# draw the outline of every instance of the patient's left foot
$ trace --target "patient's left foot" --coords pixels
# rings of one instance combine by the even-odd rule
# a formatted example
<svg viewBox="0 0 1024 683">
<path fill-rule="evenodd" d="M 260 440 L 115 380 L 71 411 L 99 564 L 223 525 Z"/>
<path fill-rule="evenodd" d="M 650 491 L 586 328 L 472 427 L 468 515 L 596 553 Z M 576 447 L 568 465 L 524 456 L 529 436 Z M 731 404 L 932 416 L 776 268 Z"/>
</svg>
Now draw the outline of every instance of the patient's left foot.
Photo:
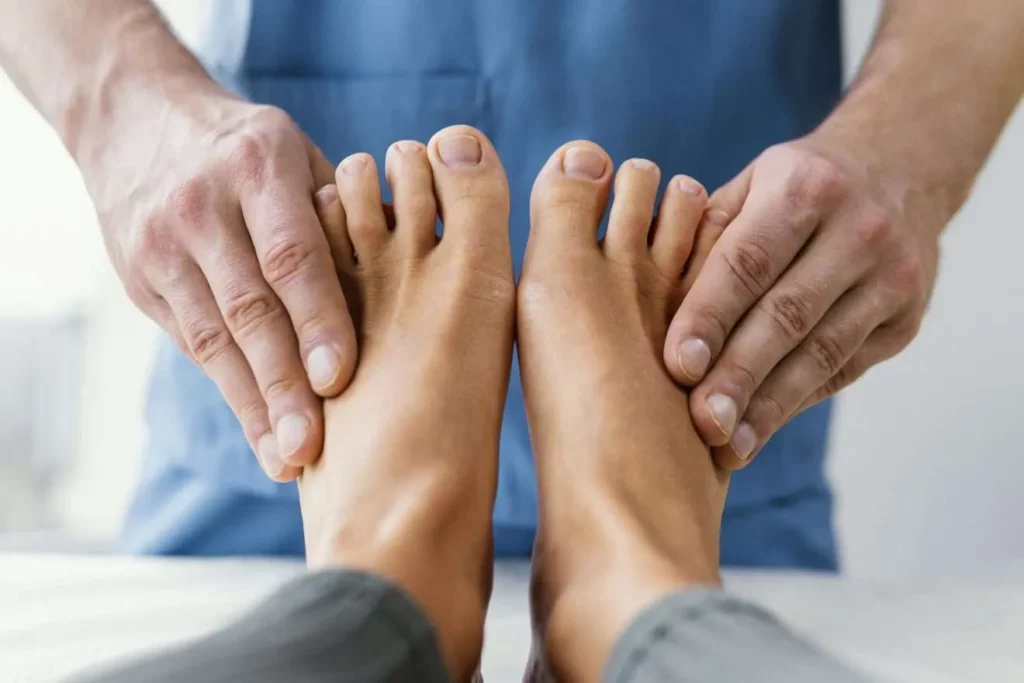
<svg viewBox="0 0 1024 683">
<path fill-rule="evenodd" d="M 373 159 L 366 154 L 350 156 L 338 167 L 336 192 L 327 187 L 316 197 L 342 279 L 350 283 L 349 301 L 356 303 L 361 358 L 349 388 L 338 398 L 325 401 L 325 449 L 318 463 L 307 467 L 299 480 L 309 566 L 345 566 L 380 574 L 408 591 L 433 620 L 454 679 L 470 677 L 478 660 L 491 574 L 491 513 L 496 485 L 499 432 L 511 361 L 515 298 L 507 229 L 509 200 L 506 177 L 493 147 L 479 131 L 461 125 L 440 132 L 426 145 L 410 141 L 396 143 L 388 150 L 386 172 L 394 197 L 394 228 L 389 230 Z M 438 240 L 435 230 L 437 214 L 443 215 L 443 236 Z"/>
</svg>

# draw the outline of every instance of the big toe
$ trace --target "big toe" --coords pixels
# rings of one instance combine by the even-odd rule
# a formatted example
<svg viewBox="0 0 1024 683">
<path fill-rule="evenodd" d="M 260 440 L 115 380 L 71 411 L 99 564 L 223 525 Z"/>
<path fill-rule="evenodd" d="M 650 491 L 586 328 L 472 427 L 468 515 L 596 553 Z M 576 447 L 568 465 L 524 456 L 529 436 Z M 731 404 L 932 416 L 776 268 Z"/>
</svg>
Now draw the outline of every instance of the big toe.
<svg viewBox="0 0 1024 683">
<path fill-rule="evenodd" d="M 433 173 L 434 187 L 442 228 L 441 248 L 447 250 L 472 251 L 511 262 L 508 238 L 509 194 L 507 178 L 496 151 L 486 136 L 478 130 L 469 126 L 459 125 L 445 128 L 434 135 L 426 147 Z"/>
<path fill-rule="evenodd" d="M 575 141 L 563 145 L 550 157 L 535 181 L 531 197 L 531 240 L 543 241 L 568 239 L 584 241 L 596 245 L 596 238 L 608 197 L 613 165 L 609 156 L 600 146 L 588 141 Z"/>
</svg>

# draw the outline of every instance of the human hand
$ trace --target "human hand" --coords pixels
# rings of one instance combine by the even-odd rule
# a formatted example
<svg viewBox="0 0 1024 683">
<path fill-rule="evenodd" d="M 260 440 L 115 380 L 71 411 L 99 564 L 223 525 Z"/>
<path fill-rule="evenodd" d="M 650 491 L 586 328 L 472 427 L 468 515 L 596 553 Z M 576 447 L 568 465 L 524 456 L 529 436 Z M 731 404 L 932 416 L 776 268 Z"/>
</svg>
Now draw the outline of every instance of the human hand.
<svg viewBox="0 0 1024 683">
<path fill-rule="evenodd" d="M 333 168 L 286 114 L 275 108 L 250 104 L 221 93 L 190 96 L 163 107 L 159 116 L 112 137 L 99 171 L 89 179 L 108 251 L 131 300 L 175 339 L 181 349 L 212 378 L 237 417 L 266 474 L 278 481 L 294 480 L 303 465 L 314 462 L 321 452 L 323 427 L 322 397 L 337 395 L 350 380 L 356 361 L 356 338 L 345 300 L 314 205 L 314 191 L 333 180 Z"/>
<path fill-rule="evenodd" d="M 899 352 L 916 335 L 935 279 L 938 255 L 938 236 L 947 218 L 935 212 L 909 210 L 912 204 L 892 189 L 903 185 L 881 176 L 865 155 L 814 135 L 769 149 L 709 200 L 708 220 L 727 227 L 673 319 L 664 350 L 666 365 L 679 384 L 692 387 L 690 411 L 700 434 L 711 447 L 717 463 L 725 469 L 740 469 L 794 415 L 841 390 L 875 364 Z"/>
</svg>

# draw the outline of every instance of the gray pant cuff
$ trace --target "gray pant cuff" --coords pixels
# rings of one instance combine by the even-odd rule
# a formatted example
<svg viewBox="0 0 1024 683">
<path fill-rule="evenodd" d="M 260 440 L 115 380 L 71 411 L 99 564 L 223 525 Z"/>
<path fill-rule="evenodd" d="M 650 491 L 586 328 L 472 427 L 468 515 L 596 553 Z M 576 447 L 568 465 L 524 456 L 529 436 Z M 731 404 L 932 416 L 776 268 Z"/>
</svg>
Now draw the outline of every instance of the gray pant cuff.
<svg viewBox="0 0 1024 683">
<path fill-rule="evenodd" d="M 642 611 L 617 642 L 605 671 L 604 680 L 610 683 L 656 683 L 674 681 L 732 683 L 755 681 L 763 683 L 865 683 L 867 679 L 817 650 L 784 627 L 776 618 L 761 608 L 712 588 L 695 588 L 674 593 Z"/>
</svg>

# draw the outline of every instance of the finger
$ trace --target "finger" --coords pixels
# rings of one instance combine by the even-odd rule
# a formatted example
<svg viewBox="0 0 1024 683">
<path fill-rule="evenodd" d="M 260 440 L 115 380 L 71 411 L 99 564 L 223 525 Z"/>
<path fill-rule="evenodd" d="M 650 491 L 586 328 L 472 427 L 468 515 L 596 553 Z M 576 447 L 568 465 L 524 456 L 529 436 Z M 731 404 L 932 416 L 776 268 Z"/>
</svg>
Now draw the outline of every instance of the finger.
<svg viewBox="0 0 1024 683">
<path fill-rule="evenodd" d="M 793 414 L 794 416 L 835 395 L 863 376 L 872 367 L 892 357 L 908 344 L 915 334 L 917 328 L 911 316 L 907 314 L 901 318 L 878 327 L 868 337 L 862 346 L 843 366 L 839 371 L 807 398 Z"/>
<path fill-rule="evenodd" d="M 332 183 L 321 188 L 314 197 L 314 203 L 320 223 L 328 242 L 335 269 L 339 271 L 351 271 L 354 267 L 354 254 L 350 238 L 348 234 L 345 213 L 337 191 L 337 187 Z"/>
<path fill-rule="evenodd" d="M 257 255 L 263 276 L 288 313 L 309 383 L 319 396 L 336 396 L 350 381 L 356 362 L 356 343 L 354 329 L 332 259 L 329 244 L 318 219 L 307 184 L 298 173 L 281 177 L 264 185 L 256 191 L 242 193 L 242 212 Z"/>
<path fill-rule="evenodd" d="M 805 400 L 834 376 L 863 345 L 873 330 L 896 311 L 881 289 L 858 286 L 843 295 L 797 348 L 792 351 L 770 374 L 754 395 L 729 444 L 715 450 L 716 460 L 723 469 L 736 469 L 745 465 L 782 426 L 790 420 Z"/>
<path fill-rule="evenodd" d="M 313 176 L 315 188 L 321 188 L 334 182 L 334 166 L 330 163 L 317 145 L 303 132 L 302 136 L 310 163 L 310 169 Z"/>
<path fill-rule="evenodd" d="M 736 415 L 743 415 L 752 396 L 772 370 L 799 345 L 837 300 L 870 269 L 873 251 L 851 244 L 848 222 L 841 214 L 834 219 L 833 229 L 822 232 L 805 247 L 801 255 L 744 317 L 730 335 L 723 351 L 711 370 L 693 392 L 691 402 L 695 425 L 700 433 L 714 445 L 723 445 L 732 434 L 723 432 L 724 420 L 710 410 L 731 401 L 735 407 L 724 406 Z M 891 309 L 876 312 L 872 328 L 891 314 Z M 745 444 L 750 442 L 746 433 L 741 440 Z"/>
<path fill-rule="evenodd" d="M 215 300 L 227 330 L 244 356 L 267 407 L 281 459 L 288 465 L 299 466 L 314 462 L 320 454 L 322 439 L 322 407 L 311 389 L 301 362 L 292 325 L 281 302 L 265 281 L 251 243 L 239 216 L 233 219 L 210 224 L 190 238 L 189 246 Z"/>
<path fill-rule="evenodd" d="M 815 188 L 816 179 L 800 177 L 765 164 L 757 166 L 751 177 L 750 190 L 738 215 L 730 222 L 673 319 L 666 341 L 666 358 L 671 375 L 684 386 L 693 386 L 703 379 L 713 359 L 717 358 L 734 326 L 749 309 L 771 286 L 792 261 L 818 225 L 822 192 Z M 723 425 L 721 432 L 731 432 L 732 425 Z M 798 193 L 791 188 L 809 186 Z M 731 189 L 726 194 L 732 200 Z M 811 172 L 800 170 L 805 176 Z"/>
<path fill-rule="evenodd" d="M 169 312 L 173 316 L 181 344 L 189 356 L 215 383 L 228 405 L 239 420 L 247 440 L 256 454 L 265 472 L 274 480 L 282 482 L 294 479 L 300 470 L 287 466 L 280 458 L 269 420 L 266 404 L 246 359 L 227 328 L 205 278 L 197 265 L 191 262 L 185 262 L 159 284 Z"/>
</svg>

